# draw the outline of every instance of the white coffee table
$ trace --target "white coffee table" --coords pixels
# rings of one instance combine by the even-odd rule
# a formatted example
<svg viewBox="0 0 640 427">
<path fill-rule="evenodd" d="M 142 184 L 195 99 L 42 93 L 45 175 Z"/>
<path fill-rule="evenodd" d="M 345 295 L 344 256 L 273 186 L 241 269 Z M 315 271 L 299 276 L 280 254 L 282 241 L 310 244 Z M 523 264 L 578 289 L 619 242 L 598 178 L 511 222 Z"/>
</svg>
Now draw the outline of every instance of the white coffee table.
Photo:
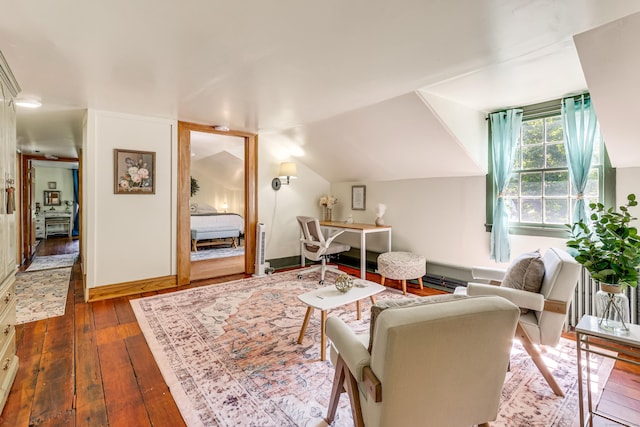
<svg viewBox="0 0 640 427">
<path fill-rule="evenodd" d="M 361 300 L 369 297 L 374 304 L 375 302 L 375 295 L 385 290 L 386 288 L 374 282 L 360 279 L 354 279 L 354 286 L 350 291 L 343 293 L 337 290 L 333 284 L 299 295 L 298 299 L 308 306 L 297 343 L 301 344 L 313 309 L 321 310 L 321 359 L 323 362 L 326 358 L 326 341 L 325 326 L 327 310 L 343 306 L 351 303 L 356 302 L 357 314 L 357 319 L 361 320 Z"/>
</svg>

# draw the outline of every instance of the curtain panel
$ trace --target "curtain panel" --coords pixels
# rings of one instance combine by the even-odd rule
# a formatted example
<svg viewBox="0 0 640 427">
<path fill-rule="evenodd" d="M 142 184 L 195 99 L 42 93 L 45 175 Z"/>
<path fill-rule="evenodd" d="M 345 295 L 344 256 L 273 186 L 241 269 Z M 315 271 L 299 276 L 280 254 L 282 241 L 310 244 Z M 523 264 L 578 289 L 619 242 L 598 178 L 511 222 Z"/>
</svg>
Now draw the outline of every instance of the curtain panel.
<svg viewBox="0 0 640 427">
<path fill-rule="evenodd" d="M 568 166 L 571 182 L 577 194 L 577 199 L 574 209 L 573 222 L 583 221 L 587 224 L 588 220 L 583 194 L 587 184 L 592 163 L 594 145 L 597 129 L 597 119 L 590 100 L 583 96 L 578 99 L 566 98 L 562 100 L 562 115 L 564 130 L 564 142 L 567 155 Z"/>
<path fill-rule="evenodd" d="M 492 161 L 495 183 L 498 193 L 494 203 L 493 218 L 493 224 L 491 234 L 491 259 L 500 262 L 508 262 L 510 258 L 508 216 L 504 200 L 505 192 L 510 180 L 513 166 L 513 155 L 520 132 L 522 120 L 522 109 L 512 109 L 505 111 L 490 114 L 492 145 Z"/>
</svg>

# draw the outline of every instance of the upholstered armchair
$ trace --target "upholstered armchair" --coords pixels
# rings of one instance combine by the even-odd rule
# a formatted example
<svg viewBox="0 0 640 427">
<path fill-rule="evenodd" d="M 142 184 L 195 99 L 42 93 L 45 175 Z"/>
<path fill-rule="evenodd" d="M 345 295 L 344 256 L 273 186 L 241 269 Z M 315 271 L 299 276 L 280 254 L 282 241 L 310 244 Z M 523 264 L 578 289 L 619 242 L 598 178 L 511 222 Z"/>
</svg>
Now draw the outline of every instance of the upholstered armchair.
<svg viewBox="0 0 640 427">
<path fill-rule="evenodd" d="M 513 267 L 517 260 L 506 270 L 487 268 L 474 268 L 472 272 L 475 279 L 484 279 L 493 284 L 469 283 L 466 288 L 456 288 L 454 293 L 472 296 L 485 295 L 497 295 L 509 300 L 521 308 L 522 313 L 517 326 L 516 335 L 556 395 L 563 396 L 564 392 L 559 386 L 543 360 L 539 350 L 533 344 L 555 347 L 559 342 L 568 310 L 574 294 L 581 268 L 571 255 L 561 249 L 551 248 L 541 258 L 544 273 L 538 286 L 539 290 L 534 292 L 505 286 L 498 286 Z M 530 269 L 525 269 L 523 275 L 531 274 Z M 527 282 L 526 276 L 522 281 Z"/>
<path fill-rule="evenodd" d="M 447 295 L 420 299 L 423 304 L 384 309 L 375 319 L 372 343 L 369 335 L 357 335 L 338 317 L 328 317 L 325 329 L 332 343 L 331 357 L 335 367 L 333 388 L 327 419 L 329 423 L 333 422 L 343 385 L 349 395 L 355 426 L 468 426 L 486 423 L 496 418 L 502 388 L 508 365 L 513 336 L 519 315 L 518 307 L 500 297 L 462 297 Z"/>
</svg>

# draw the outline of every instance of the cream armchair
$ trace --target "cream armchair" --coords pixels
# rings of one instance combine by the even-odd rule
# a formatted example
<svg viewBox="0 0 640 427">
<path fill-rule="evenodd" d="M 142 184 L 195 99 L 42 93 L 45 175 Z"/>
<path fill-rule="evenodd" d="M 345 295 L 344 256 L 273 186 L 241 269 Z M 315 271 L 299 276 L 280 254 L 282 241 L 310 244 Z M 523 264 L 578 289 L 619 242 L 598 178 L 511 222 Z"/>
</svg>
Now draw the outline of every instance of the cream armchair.
<svg viewBox="0 0 640 427">
<path fill-rule="evenodd" d="M 516 335 L 556 395 L 563 396 L 564 392 L 559 386 L 543 360 L 541 354 L 534 344 L 554 347 L 558 344 L 569 307 L 572 300 L 581 269 L 580 265 L 566 251 L 556 248 L 548 249 L 542 258 L 544 266 L 544 275 L 539 293 L 494 285 L 500 283 L 504 277 L 506 270 L 486 268 L 474 268 L 472 272 L 474 278 L 488 280 L 491 284 L 468 283 L 467 288 L 456 288 L 454 294 L 466 294 L 470 296 L 485 295 L 497 295 L 509 300 L 521 308 L 529 311 L 521 315 L 518 324 Z"/>
<path fill-rule="evenodd" d="M 486 423 L 496 418 L 502 388 L 508 365 L 513 336 L 519 315 L 518 307 L 500 297 L 458 297 L 449 295 L 447 299 L 419 305 L 386 309 L 378 315 L 373 330 L 374 338 L 370 353 L 368 349 L 369 335 L 356 335 L 340 318 L 330 317 L 326 323 L 326 332 L 332 342 L 332 361 L 336 368 L 327 421 L 332 423 L 344 384 L 349 395 L 355 426 L 468 426 Z"/>
</svg>

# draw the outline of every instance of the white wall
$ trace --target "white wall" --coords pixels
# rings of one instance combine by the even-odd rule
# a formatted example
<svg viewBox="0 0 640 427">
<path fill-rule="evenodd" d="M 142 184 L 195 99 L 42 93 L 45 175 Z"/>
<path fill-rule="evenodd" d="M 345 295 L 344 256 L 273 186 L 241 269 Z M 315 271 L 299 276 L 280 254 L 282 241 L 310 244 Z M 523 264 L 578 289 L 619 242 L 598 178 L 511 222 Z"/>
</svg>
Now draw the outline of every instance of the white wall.
<svg viewBox="0 0 640 427">
<path fill-rule="evenodd" d="M 86 233 L 84 233 L 86 248 L 85 270 L 88 288 L 172 275 L 176 275 L 176 221 L 177 121 L 90 110 L 87 114 L 86 137 L 83 143 L 84 208 Z M 114 148 L 156 152 L 156 190 L 154 195 L 127 194 L 123 195 L 114 195 Z"/>
<path fill-rule="evenodd" d="M 71 169 L 65 168 L 38 166 L 35 174 L 36 178 L 35 187 L 35 201 L 39 203 L 41 207 L 41 211 L 50 211 L 52 206 L 44 206 L 44 191 L 60 191 L 61 195 L 61 206 L 53 206 L 55 211 L 65 211 L 66 207 L 64 201 L 74 201 L 73 179 Z M 56 189 L 52 190 L 47 187 L 49 182 L 56 182 Z"/>
<path fill-rule="evenodd" d="M 267 229 L 266 238 L 266 259 L 279 258 L 300 254 L 299 240 L 300 236 L 299 226 L 296 219 L 297 215 L 317 216 L 321 215 L 319 200 L 322 195 L 329 193 L 330 183 L 295 158 L 288 155 L 287 151 L 266 137 L 259 140 L 258 213 L 258 220 L 266 225 Z M 298 178 L 292 179 L 290 185 L 283 185 L 279 191 L 274 191 L 271 186 L 272 179 L 278 175 L 280 162 L 291 161 L 296 162 Z"/>
</svg>

